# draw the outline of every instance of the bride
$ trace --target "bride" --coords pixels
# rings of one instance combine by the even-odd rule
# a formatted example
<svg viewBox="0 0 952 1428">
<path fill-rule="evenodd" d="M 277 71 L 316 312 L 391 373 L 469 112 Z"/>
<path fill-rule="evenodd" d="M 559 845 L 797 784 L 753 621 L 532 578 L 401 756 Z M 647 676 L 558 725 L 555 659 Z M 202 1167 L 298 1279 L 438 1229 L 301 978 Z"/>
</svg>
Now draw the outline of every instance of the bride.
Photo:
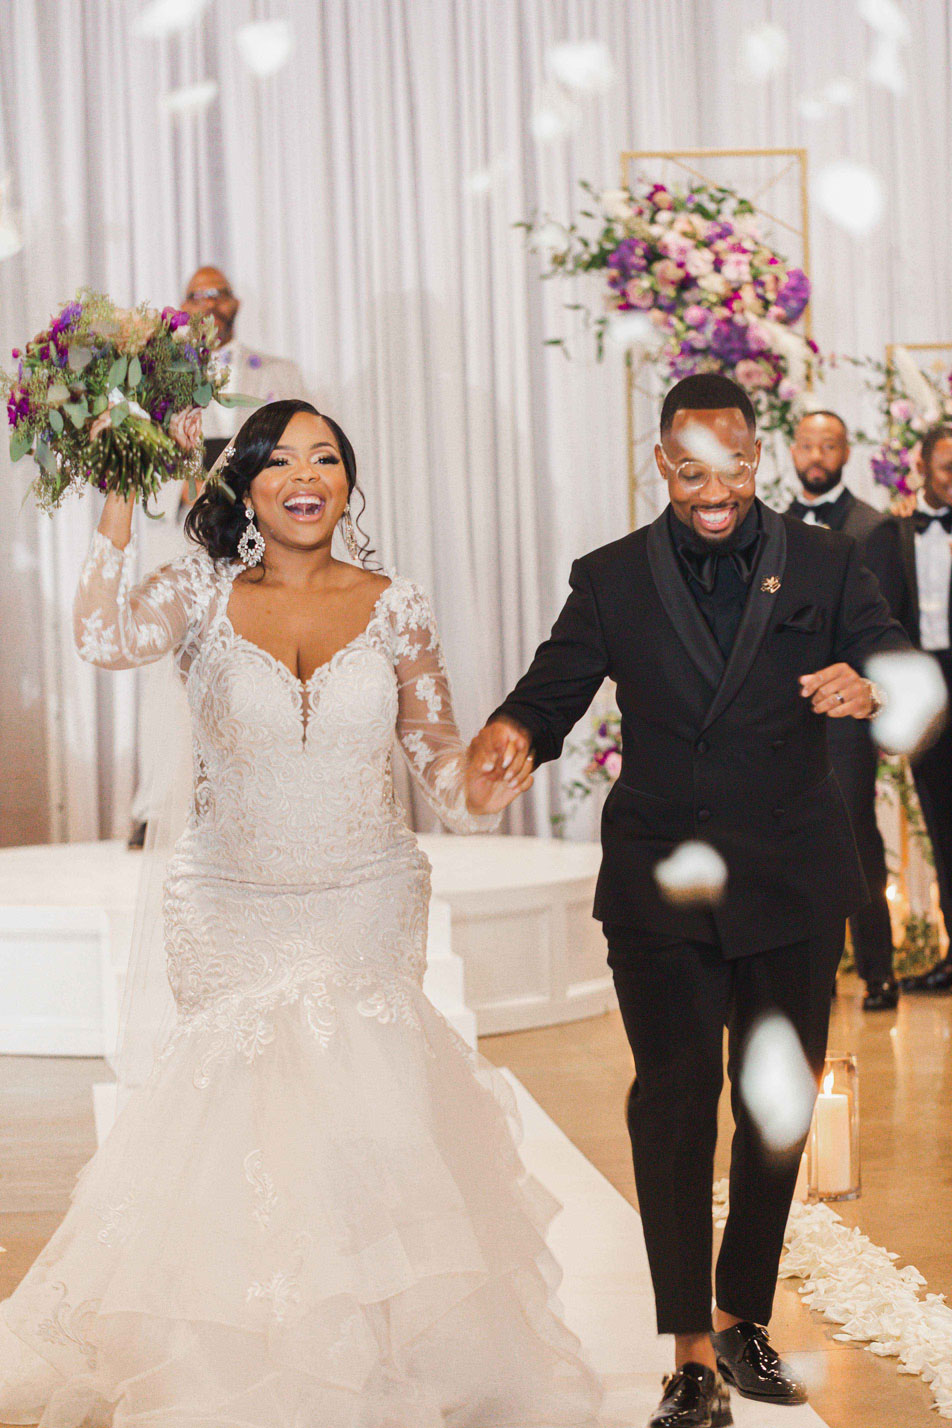
<svg viewBox="0 0 952 1428">
<path fill-rule="evenodd" d="M 229 447 L 221 474 L 237 501 L 211 481 L 187 521 L 198 548 L 133 586 L 132 504 L 110 494 L 81 577 L 74 613 L 79 653 L 102 668 L 123 669 L 172 655 L 191 707 L 194 785 L 187 825 L 169 862 L 164 893 L 165 949 L 177 1020 L 146 1083 L 130 1097 L 106 1142 L 81 1173 L 66 1219 L 0 1313 L 0 1422 L 59 1428 L 519 1428 L 594 1425 L 601 1393 L 549 1299 L 559 1274 L 543 1239 L 554 1205 L 522 1169 L 509 1126 L 505 1084 L 467 1048 L 422 994 L 430 868 L 395 800 L 390 767 L 395 734 L 428 802 L 455 833 L 487 830 L 528 781 L 499 785 L 466 766 L 433 615 L 419 587 L 331 557 L 334 527 L 359 551 L 348 502 L 357 485 L 354 451 L 338 425 L 299 400 L 258 408 Z"/>
</svg>

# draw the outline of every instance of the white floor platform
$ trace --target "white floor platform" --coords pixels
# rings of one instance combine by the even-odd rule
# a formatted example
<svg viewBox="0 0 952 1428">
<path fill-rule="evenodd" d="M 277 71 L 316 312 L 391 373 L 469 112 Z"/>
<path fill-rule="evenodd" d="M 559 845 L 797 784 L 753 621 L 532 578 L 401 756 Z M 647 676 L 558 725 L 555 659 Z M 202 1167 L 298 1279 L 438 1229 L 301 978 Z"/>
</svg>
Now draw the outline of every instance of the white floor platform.
<svg viewBox="0 0 952 1428">
<path fill-rule="evenodd" d="M 522 1155 L 529 1170 L 561 1201 L 564 1210 L 553 1222 L 549 1243 L 565 1272 L 560 1296 L 567 1322 L 581 1340 L 585 1357 L 606 1384 L 605 1428 L 642 1428 L 659 1401 L 662 1375 L 671 1370 L 672 1341 L 655 1334 L 654 1306 L 640 1216 L 562 1133 L 515 1077 L 506 1071 L 517 1097 L 524 1128 Z M 737 1428 L 823 1428 L 823 1420 L 809 1407 L 778 1407 L 746 1401 L 732 1393 L 732 1407 Z M 796 1345 L 783 1345 L 792 1352 Z"/>
<path fill-rule="evenodd" d="M 602 934 L 590 914 L 599 859 L 599 846 L 523 838 L 434 836 L 420 839 L 434 867 L 427 993 L 465 1037 L 560 1022 L 601 1012 L 614 1003 Z M 5 849 L 0 852 L 0 1053 L 100 1056 L 113 1046 L 142 858 L 118 841 Z"/>
</svg>

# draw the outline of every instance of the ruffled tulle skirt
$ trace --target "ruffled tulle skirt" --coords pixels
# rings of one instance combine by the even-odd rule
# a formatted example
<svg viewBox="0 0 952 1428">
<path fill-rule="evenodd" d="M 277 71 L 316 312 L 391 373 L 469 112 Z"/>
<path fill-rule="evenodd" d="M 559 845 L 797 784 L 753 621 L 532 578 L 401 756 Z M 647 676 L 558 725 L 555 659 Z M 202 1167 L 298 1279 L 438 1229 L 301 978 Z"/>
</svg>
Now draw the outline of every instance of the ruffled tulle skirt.
<svg viewBox="0 0 952 1428">
<path fill-rule="evenodd" d="M 524 1171 L 513 1140 L 515 1109 L 507 1083 L 464 1045 L 412 982 L 405 989 L 412 1014 L 387 1020 L 358 996 L 337 995 L 334 1035 L 322 1042 L 299 1001 L 277 1011 L 268 1044 L 222 1049 L 220 1030 L 198 1027 L 179 1035 L 147 1085 L 130 1099 L 104 1145 L 83 1170 L 61 1227 L 0 1313 L 0 1422 L 67 1428 L 522 1428 L 586 1428 L 595 1422 L 600 1394 L 551 1298 L 559 1276 L 543 1236 L 557 1204 Z"/>
</svg>

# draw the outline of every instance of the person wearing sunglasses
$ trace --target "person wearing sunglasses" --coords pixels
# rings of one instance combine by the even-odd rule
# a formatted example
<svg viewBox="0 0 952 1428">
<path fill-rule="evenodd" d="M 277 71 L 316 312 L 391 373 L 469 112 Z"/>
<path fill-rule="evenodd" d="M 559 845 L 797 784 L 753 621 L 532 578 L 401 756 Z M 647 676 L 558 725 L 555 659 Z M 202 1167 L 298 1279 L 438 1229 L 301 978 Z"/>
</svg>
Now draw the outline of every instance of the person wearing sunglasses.
<svg viewBox="0 0 952 1428">
<path fill-rule="evenodd" d="M 807 1126 L 779 1151 L 767 1147 L 738 1087 L 748 1037 L 766 1014 L 779 1013 L 795 1030 L 815 1078 L 823 1068 L 834 979 L 848 918 L 868 897 L 847 811 L 828 760 L 829 721 L 871 718 L 878 708 L 878 693 L 860 671 L 870 654 L 910 648 L 851 538 L 770 510 L 756 496 L 761 449 L 750 398 L 726 376 L 699 373 L 676 384 L 664 401 L 655 458 L 670 501 L 657 520 L 574 562 L 567 602 L 528 670 L 473 743 L 473 766 L 519 786 L 527 770 L 560 755 L 565 738 L 607 677 L 615 681 L 622 722 L 622 768 L 604 807 L 595 915 L 604 927 L 619 1004 L 636 1067 L 627 1109 L 637 1189 L 656 1301 L 658 1331 L 675 1336 L 675 1364 L 650 1428 L 703 1428 L 731 1423 L 727 1384 L 745 1397 L 779 1403 L 803 1402 L 805 1389 L 776 1353 L 767 1334 L 783 1240 Z M 717 1262 L 712 1316 L 712 1189 L 725 1025 L 736 1130 L 731 1150 L 730 1209 Z M 656 877 L 658 865 L 689 841 L 710 844 L 727 866 L 722 896 L 665 898 Z"/>
</svg>

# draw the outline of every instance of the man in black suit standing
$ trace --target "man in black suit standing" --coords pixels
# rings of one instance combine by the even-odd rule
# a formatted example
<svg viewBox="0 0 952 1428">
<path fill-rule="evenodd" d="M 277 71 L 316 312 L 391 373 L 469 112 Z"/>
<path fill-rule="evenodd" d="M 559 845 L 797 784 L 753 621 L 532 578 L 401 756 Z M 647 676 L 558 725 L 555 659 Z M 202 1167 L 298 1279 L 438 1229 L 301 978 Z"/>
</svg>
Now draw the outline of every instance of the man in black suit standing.
<svg viewBox="0 0 952 1428">
<path fill-rule="evenodd" d="M 871 653 L 908 647 L 850 539 L 768 510 L 755 497 L 760 450 L 751 403 L 741 388 L 723 376 L 699 375 L 678 383 L 664 401 L 656 457 L 671 503 L 654 523 L 574 562 L 569 599 L 525 676 L 473 742 L 475 765 L 518 783 L 529 763 L 554 759 L 606 676 L 615 679 L 622 720 L 623 768 L 605 804 L 595 914 L 604 924 L 618 997 L 637 1072 L 627 1106 L 638 1193 L 656 1299 L 658 1332 L 674 1334 L 676 1366 L 651 1425 L 702 1428 L 732 1422 L 723 1376 L 745 1396 L 792 1404 L 806 1396 L 766 1336 L 801 1147 L 779 1160 L 768 1152 L 737 1089 L 736 1073 L 750 1030 L 768 1010 L 792 1022 L 815 1074 L 822 1069 L 835 970 L 842 950 L 845 920 L 867 897 L 850 823 L 826 753 L 827 718 L 870 718 L 877 707 L 876 691 L 857 671 Z M 673 905 L 659 894 L 654 868 L 677 847 L 695 838 L 715 845 L 729 868 L 725 897 L 714 907 Z M 725 1023 L 735 1120 L 728 1220 L 716 1269 L 716 1314 L 711 1313 L 712 1185 Z"/>
<path fill-rule="evenodd" d="M 828 730 L 829 757 L 849 811 L 871 900 L 850 917 L 849 922 L 857 970 L 867 987 L 862 1006 L 866 1011 L 894 1009 L 898 1002 L 898 987 L 893 974 L 893 948 L 890 913 L 886 895 L 888 876 L 883 839 L 876 820 L 876 781 L 878 753 L 865 723 L 847 719 L 831 723 Z M 886 517 L 853 494 L 843 483 L 843 472 L 850 455 L 848 431 L 840 416 L 830 411 L 817 411 L 804 416 L 798 423 L 790 453 L 802 487 L 802 496 L 790 503 L 789 512 L 810 524 L 822 525 L 853 537 L 861 546 Z"/>
<path fill-rule="evenodd" d="M 919 461 L 923 482 L 913 514 L 901 518 L 891 517 L 867 541 L 867 558 L 895 615 L 917 647 L 929 652 L 938 661 L 952 700 L 952 650 L 949 643 L 952 620 L 952 425 L 934 426 L 923 438 Z M 948 933 L 952 934 L 952 723 L 948 723 L 933 745 L 912 761 L 913 775 L 934 857 L 940 905 Z M 952 952 L 927 972 L 902 979 L 903 991 L 936 993 L 952 991 Z"/>
</svg>

